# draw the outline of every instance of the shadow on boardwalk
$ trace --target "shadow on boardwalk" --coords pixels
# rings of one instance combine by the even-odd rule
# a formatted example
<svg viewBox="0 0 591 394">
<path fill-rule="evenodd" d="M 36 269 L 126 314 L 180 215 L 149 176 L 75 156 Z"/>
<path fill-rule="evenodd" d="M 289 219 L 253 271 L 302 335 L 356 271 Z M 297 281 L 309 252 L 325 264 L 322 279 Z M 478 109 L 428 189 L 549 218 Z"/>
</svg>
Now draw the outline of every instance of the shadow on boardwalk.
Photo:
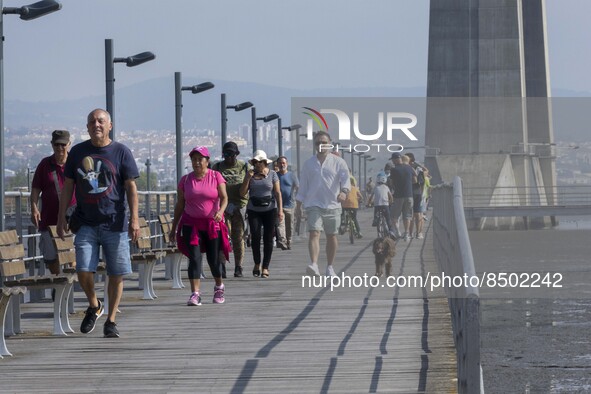
<svg viewBox="0 0 591 394">
<path fill-rule="evenodd" d="M 0 391 L 15 392 L 192 392 L 270 393 L 287 392 L 310 393 L 349 392 L 454 392 L 456 388 L 456 365 L 447 301 L 442 294 L 431 294 L 420 288 L 389 288 L 383 278 L 377 286 L 311 288 L 302 286 L 302 275 L 308 262 L 307 240 L 296 240 L 292 251 L 274 250 L 269 279 L 254 278 L 250 274 L 252 258 L 247 250 L 245 277 L 226 279 L 226 305 L 212 305 L 213 280 L 202 281 L 203 306 L 187 307 L 188 290 L 170 290 L 171 282 L 163 279 L 163 266 L 157 266 L 155 285 L 158 300 L 143 301 L 134 276 L 127 281 L 118 322 L 121 335 L 119 339 L 102 339 L 102 316 L 94 332 L 87 335 L 76 333 L 64 338 L 50 336 L 51 320 L 49 304 L 28 304 L 23 307 L 23 328 L 27 333 L 6 339 L 15 357 L 2 359 Z M 337 273 L 353 277 L 373 274 L 375 268 L 370 246 L 375 230 L 370 227 L 370 211 L 364 211 L 359 215 L 367 237 L 351 245 L 343 235 L 335 266 Z M 428 232 L 425 240 L 399 241 L 393 271 L 395 275 L 424 275 L 428 272 L 436 272 L 430 236 Z M 86 306 L 80 292 L 76 305 L 79 312 L 70 319 L 76 332 Z M 326 264 L 321 252 L 320 266 L 322 271 Z"/>
</svg>

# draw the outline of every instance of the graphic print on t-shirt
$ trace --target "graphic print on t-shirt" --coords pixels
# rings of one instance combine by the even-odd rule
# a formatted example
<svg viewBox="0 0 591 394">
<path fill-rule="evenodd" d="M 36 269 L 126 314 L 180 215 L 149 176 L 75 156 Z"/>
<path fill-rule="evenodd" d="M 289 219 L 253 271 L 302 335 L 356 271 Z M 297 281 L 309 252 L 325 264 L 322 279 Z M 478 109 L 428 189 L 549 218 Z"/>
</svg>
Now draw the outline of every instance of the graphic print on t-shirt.
<svg viewBox="0 0 591 394">
<path fill-rule="evenodd" d="M 95 195 L 97 198 L 110 192 L 113 183 L 112 180 L 115 169 L 112 163 L 104 158 L 97 156 L 86 156 L 82 161 L 82 168 L 78 167 L 77 171 L 83 180 L 84 181 L 77 184 L 81 187 L 85 194 Z"/>
</svg>

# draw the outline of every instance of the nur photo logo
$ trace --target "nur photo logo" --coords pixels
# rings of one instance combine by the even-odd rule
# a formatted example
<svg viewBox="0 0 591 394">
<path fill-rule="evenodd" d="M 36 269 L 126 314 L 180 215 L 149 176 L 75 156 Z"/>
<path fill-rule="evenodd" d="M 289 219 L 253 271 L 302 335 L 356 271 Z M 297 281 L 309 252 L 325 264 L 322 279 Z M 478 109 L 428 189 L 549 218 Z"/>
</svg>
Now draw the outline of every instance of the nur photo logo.
<svg viewBox="0 0 591 394">
<path fill-rule="evenodd" d="M 332 144 L 319 146 L 321 150 L 332 150 L 364 153 L 371 150 L 393 152 L 399 152 L 404 149 L 403 145 L 391 142 L 396 138 L 403 136 L 411 141 L 418 141 L 417 137 L 410 130 L 417 125 L 417 118 L 414 114 L 406 112 L 378 112 L 372 115 L 377 118 L 377 131 L 360 130 L 360 114 L 357 110 L 352 112 L 352 121 L 348 113 L 339 109 L 322 109 L 318 110 L 305 106 L 302 113 L 308 116 L 306 124 L 306 135 L 308 140 L 312 140 L 315 126 L 317 130 L 329 132 L 329 127 L 325 115 L 335 115 L 337 122 L 337 134 L 331 133 L 335 137 Z M 351 144 L 353 140 L 367 141 L 369 143 L 361 143 Z M 363 116 L 372 116 L 364 112 Z"/>
</svg>

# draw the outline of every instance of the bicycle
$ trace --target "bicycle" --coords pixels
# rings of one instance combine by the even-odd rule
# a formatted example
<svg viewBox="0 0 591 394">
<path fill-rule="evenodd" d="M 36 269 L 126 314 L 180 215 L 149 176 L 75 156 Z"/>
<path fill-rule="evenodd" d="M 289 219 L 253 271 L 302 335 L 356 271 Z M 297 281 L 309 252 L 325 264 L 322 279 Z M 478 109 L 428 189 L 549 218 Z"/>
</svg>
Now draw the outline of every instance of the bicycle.
<svg viewBox="0 0 591 394">
<path fill-rule="evenodd" d="M 348 230 L 349 234 L 349 239 L 351 244 L 354 244 L 354 241 L 359 231 L 353 219 L 353 212 L 349 210 L 344 210 L 344 215 L 343 222 L 340 227 L 339 234 L 345 234 Z"/>
<path fill-rule="evenodd" d="M 377 234 L 378 238 L 382 238 L 391 236 L 390 235 L 390 233 L 384 211 L 379 210 L 377 213 Z"/>
</svg>

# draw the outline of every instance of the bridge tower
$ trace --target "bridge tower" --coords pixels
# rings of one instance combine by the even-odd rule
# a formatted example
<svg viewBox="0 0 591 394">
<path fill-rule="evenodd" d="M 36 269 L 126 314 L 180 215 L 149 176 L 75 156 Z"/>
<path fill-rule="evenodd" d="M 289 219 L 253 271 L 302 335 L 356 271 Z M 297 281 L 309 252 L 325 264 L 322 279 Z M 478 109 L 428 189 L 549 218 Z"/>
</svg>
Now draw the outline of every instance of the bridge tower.
<svg viewBox="0 0 591 394">
<path fill-rule="evenodd" d="M 426 138 L 427 147 L 425 161 L 435 180 L 449 182 L 456 175 L 462 176 L 467 192 L 478 190 L 479 205 L 497 205 L 554 204 L 554 191 L 556 183 L 554 146 L 551 116 L 545 10 L 545 0 L 430 0 Z M 514 197 L 515 189 L 507 189 L 515 186 L 519 189 L 518 197 Z"/>
</svg>

